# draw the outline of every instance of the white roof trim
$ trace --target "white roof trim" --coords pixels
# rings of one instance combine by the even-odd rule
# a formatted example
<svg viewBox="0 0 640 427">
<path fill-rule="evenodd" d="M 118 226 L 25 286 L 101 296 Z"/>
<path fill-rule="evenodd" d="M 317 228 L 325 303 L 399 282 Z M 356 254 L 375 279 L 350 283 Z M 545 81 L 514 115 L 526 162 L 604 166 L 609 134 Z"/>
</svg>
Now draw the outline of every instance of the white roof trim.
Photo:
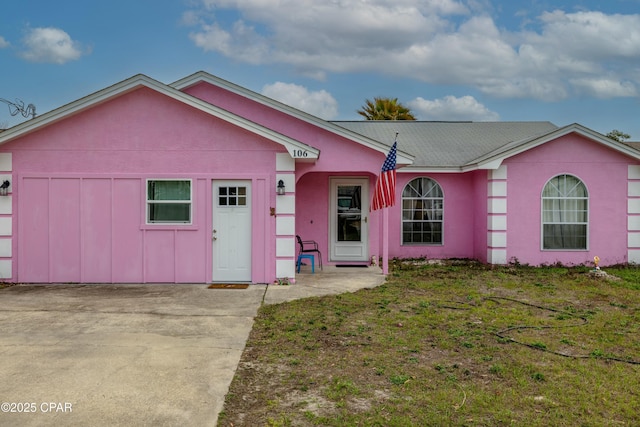
<svg viewBox="0 0 640 427">
<path fill-rule="evenodd" d="M 141 74 L 128 79 L 32 119 L 8 129 L 0 134 L 0 145 L 32 132 L 46 125 L 54 123 L 86 109 L 141 87 L 147 87 L 192 107 L 284 146 L 292 157 L 297 158 L 295 154 L 302 151 L 306 153 L 306 157 L 300 160 L 312 161 L 318 159 L 320 150 L 286 136 L 215 106 Z"/>
<path fill-rule="evenodd" d="M 220 78 L 203 71 L 200 71 L 175 82 L 169 86 L 181 90 L 202 82 L 205 82 L 224 89 L 253 101 L 289 115 L 355 142 L 382 153 L 386 155 L 388 153 L 390 146 L 351 131 L 307 113 L 255 92 Z M 404 151 L 398 150 L 396 163 L 401 164 L 413 164 L 414 160 L 414 156 Z"/>
<path fill-rule="evenodd" d="M 438 166 L 431 167 L 427 166 L 421 167 L 405 166 L 407 167 L 398 168 L 396 173 L 419 173 L 423 174 L 432 173 L 459 173 L 464 172 L 463 168 L 454 166 L 447 167 L 445 166 L 436 167 Z"/>
<path fill-rule="evenodd" d="M 541 136 L 537 136 L 529 139 L 506 145 L 495 151 L 477 159 L 474 163 L 466 164 L 462 170 L 489 169 L 495 169 L 500 166 L 504 160 L 571 133 L 575 133 L 585 137 L 623 154 L 640 161 L 640 151 L 634 149 L 624 144 L 607 137 L 595 131 L 576 123 L 551 131 Z"/>
<path fill-rule="evenodd" d="M 516 155 L 522 153 L 571 133 L 576 133 L 625 155 L 635 159 L 640 160 L 640 151 L 619 142 L 611 139 L 597 132 L 576 123 L 564 127 L 553 130 L 545 134 L 510 143 L 467 164 L 460 167 L 455 166 L 431 167 L 427 166 L 421 167 L 415 167 L 409 166 L 399 169 L 397 173 L 462 173 L 477 170 L 494 170 L 499 168 L 506 159 Z"/>
</svg>

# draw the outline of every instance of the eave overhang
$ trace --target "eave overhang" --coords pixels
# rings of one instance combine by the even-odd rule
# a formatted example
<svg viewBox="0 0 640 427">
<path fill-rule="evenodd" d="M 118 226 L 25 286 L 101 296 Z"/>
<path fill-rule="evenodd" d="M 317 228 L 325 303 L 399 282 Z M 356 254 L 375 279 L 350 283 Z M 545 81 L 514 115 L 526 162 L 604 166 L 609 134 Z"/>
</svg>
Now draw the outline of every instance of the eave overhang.
<svg viewBox="0 0 640 427">
<path fill-rule="evenodd" d="M 145 87 L 155 91 L 203 112 L 284 146 L 289 154 L 298 161 L 313 162 L 319 158 L 320 150 L 267 128 L 230 112 L 215 106 L 141 74 L 128 79 L 29 120 L 6 130 L 0 134 L 0 145 L 16 139 L 72 116 L 78 113 L 140 88 Z M 304 158 L 300 154 L 304 152 Z"/>
<path fill-rule="evenodd" d="M 204 82 L 224 89 L 228 91 L 278 111 L 342 137 L 384 154 L 386 156 L 389 150 L 390 146 L 356 133 L 325 120 L 317 117 L 245 88 L 215 76 L 203 71 L 200 71 L 173 83 L 169 86 L 179 90 L 183 90 L 191 86 Z M 415 157 L 407 152 L 401 150 L 397 150 L 397 154 L 396 161 L 398 165 L 408 165 L 413 164 Z"/>
</svg>

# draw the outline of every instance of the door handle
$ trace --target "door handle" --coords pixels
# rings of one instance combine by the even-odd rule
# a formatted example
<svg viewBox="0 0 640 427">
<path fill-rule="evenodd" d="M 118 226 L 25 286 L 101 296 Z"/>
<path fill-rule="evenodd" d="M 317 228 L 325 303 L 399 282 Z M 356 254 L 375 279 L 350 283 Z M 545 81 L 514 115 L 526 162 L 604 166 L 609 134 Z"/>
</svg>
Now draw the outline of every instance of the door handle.
<svg viewBox="0 0 640 427">
<path fill-rule="evenodd" d="M 217 235 L 216 237 L 217 230 L 215 229 L 213 229 L 212 236 L 212 240 L 215 241 L 217 240 Z"/>
<path fill-rule="evenodd" d="M 368 217 L 364 217 L 364 222 L 367 223 L 368 221 Z"/>
</svg>

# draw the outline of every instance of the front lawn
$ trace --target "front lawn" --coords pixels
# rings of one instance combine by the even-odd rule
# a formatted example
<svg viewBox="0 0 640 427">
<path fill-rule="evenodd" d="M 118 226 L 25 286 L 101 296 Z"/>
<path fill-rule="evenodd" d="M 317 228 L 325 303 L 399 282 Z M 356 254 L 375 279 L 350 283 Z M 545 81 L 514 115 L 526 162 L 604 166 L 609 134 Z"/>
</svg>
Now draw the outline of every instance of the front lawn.
<svg viewBox="0 0 640 427">
<path fill-rule="evenodd" d="M 593 277 L 586 266 L 572 268 L 511 266 L 493 267 L 467 262 L 433 265 L 410 261 L 394 261 L 386 285 L 350 294 L 300 300 L 261 308 L 218 422 L 220 426 L 442 426 L 631 426 L 640 424 L 640 268 L 603 268 L 614 279 Z"/>
</svg>

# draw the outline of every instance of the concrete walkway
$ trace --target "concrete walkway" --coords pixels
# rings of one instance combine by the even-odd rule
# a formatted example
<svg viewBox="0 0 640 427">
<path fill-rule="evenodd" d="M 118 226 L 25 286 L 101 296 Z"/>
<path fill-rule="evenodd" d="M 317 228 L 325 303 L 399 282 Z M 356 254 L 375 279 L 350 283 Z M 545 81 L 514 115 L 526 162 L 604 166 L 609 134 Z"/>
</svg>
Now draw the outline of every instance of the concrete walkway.
<svg viewBox="0 0 640 427">
<path fill-rule="evenodd" d="M 209 289 L 204 285 L 21 285 L 0 289 L 0 426 L 34 426 L 51 425 L 82 426 L 93 425 L 214 426 L 259 308 L 261 304 L 273 304 L 301 298 L 354 291 L 384 283 L 384 277 L 378 268 L 347 268 L 326 267 L 322 273 L 298 275 L 297 283 L 289 286 L 253 285 L 243 290 Z"/>
</svg>

